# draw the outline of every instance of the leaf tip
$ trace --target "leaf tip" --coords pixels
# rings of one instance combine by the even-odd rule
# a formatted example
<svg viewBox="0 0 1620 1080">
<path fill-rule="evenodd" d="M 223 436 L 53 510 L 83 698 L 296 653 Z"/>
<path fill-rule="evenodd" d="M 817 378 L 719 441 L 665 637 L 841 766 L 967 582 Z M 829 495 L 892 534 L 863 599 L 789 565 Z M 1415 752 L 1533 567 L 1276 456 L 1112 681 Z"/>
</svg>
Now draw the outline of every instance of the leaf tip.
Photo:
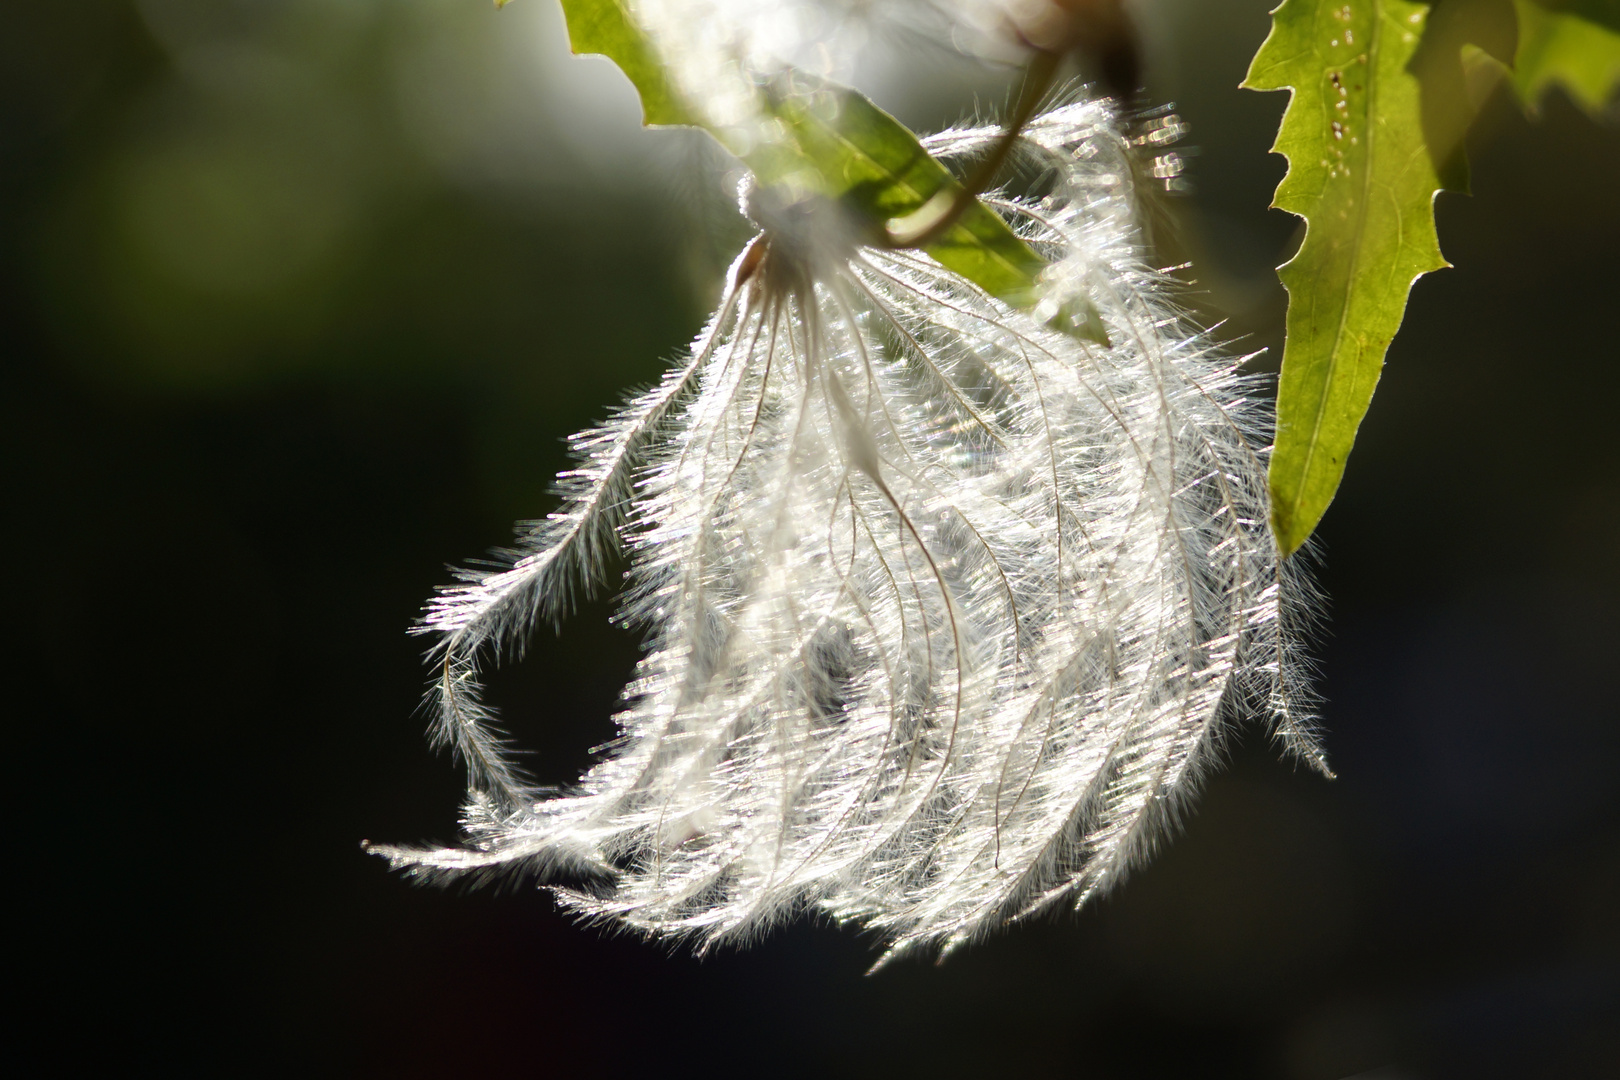
<svg viewBox="0 0 1620 1080">
<path fill-rule="evenodd" d="M 1270 517 L 1271 532 L 1280 558 L 1288 558 L 1298 551 L 1314 530 L 1316 522 L 1311 522 L 1308 527 L 1302 529 L 1298 520 L 1274 503 Z"/>
</svg>

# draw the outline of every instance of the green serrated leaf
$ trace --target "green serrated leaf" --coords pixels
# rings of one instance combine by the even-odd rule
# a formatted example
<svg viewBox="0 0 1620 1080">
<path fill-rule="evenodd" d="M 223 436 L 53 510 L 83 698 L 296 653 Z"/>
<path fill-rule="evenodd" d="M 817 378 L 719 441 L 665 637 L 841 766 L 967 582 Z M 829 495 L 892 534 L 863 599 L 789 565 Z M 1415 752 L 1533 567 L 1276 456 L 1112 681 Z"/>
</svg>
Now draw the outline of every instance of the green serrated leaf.
<svg viewBox="0 0 1620 1080">
<path fill-rule="evenodd" d="M 798 186 L 838 200 L 876 227 L 921 208 L 936 192 L 958 190 L 958 184 L 946 168 L 930 156 L 910 130 L 854 90 L 802 79 L 764 95 L 765 103 L 779 124 L 779 137 L 740 145 L 735 133 L 709 125 L 686 102 L 662 66 L 654 46 L 636 24 L 622 0 L 561 0 L 574 53 L 604 54 L 623 69 L 641 95 L 646 123 L 700 126 L 741 157 L 762 183 Z M 1038 300 L 1037 279 L 1047 263 L 988 208 L 978 201 L 925 250 L 940 263 L 999 298 L 1022 308 Z M 1107 345 L 1108 339 L 1097 311 L 1086 301 L 1068 304 L 1052 324 L 1074 336 Z"/>
<path fill-rule="evenodd" d="M 1419 275 L 1448 266 L 1440 252 L 1431 203 L 1442 186 L 1439 169 L 1426 144 L 1419 79 L 1409 70 L 1428 20 L 1429 6 L 1404 0 L 1285 0 L 1273 13 L 1273 29 L 1256 56 L 1243 86 L 1253 89 L 1293 91 L 1273 150 L 1288 158 L 1289 168 L 1272 205 L 1306 218 L 1306 236 L 1298 253 L 1278 271 L 1289 294 L 1283 363 L 1279 386 L 1277 440 L 1270 467 L 1273 533 L 1283 554 L 1292 553 L 1309 537 L 1337 491 L 1357 430 L 1371 400 L 1389 344 L 1401 322 L 1411 285 Z"/>
<path fill-rule="evenodd" d="M 1614 10 L 1609 11 L 1610 25 L 1602 25 L 1593 18 L 1604 13 L 1577 7 L 1560 13 L 1526 0 L 1514 0 L 1520 22 L 1518 46 L 1514 61 L 1513 84 L 1526 107 L 1533 111 L 1546 91 L 1555 84 L 1563 87 L 1573 100 L 1596 119 L 1620 89 L 1620 31 L 1611 27 L 1620 21 Z M 1611 8 L 1620 10 L 1620 4 L 1612 4 Z"/>
<path fill-rule="evenodd" d="M 572 51 L 577 54 L 600 54 L 613 61 L 628 77 L 640 95 L 645 124 L 653 126 L 674 125 L 697 125 L 699 121 L 668 77 L 653 46 L 632 20 L 620 0 L 561 0 Z M 497 6 L 503 6 L 508 0 L 497 0 Z"/>
</svg>

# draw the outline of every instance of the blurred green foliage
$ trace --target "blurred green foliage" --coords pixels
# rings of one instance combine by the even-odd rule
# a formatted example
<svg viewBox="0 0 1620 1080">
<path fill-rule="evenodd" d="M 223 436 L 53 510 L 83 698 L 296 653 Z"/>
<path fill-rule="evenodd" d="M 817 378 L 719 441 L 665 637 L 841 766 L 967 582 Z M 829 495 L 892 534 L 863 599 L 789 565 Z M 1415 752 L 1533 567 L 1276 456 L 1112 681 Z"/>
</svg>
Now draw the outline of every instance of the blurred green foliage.
<svg viewBox="0 0 1620 1080">
<path fill-rule="evenodd" d="M 87 378 L 123 393 L 238 395 L 294 380 L 435 386 L 478 401 L 491 483 L 512 487 L 501 516 L 535 512 L 562 457 L 560 436 L 599 417 L 629 385 L 652 380 L 697 325 L 709 296 L 667 268 L 690 267 L 695 282 L 717 275 L 727 256 L 693 227 L 717 199 L 709 151 L 695 132 L 640 133 L 636 100 L 608 65 L 569 57 L 559 15 L 549 4 L 514 9 L 498 17 L 451 0 L 409 0 L 384 6 L 349 0 L 290 0 L 272 4 L 177 0 L 140 0 L 32 22 L 73 41 L 73 66 L 38 72 L 47 94 L 62 94 L 59 131 L 38 136 L 73 139 L 68 172 L 50 178 L 29 233 L 39 268 L 31 285 L 62 353 Z M 74 112 L 73 93 L 96 111 L 88 124 Z"/>
<path fill-rule="evenodd" d="M 1582 3 L 1544 4 L 1526 0 L 1513 0 L 1519 19 L 1518 45 L 1514 60 L 1513 82 L 1523 101 L 1533 110 L 1552 85 L 1560 86 L 1596 120 L 1607 110 L 1620 83 L 1620 4 L 1609 0 L 1586 0 Z"/>
</svg>

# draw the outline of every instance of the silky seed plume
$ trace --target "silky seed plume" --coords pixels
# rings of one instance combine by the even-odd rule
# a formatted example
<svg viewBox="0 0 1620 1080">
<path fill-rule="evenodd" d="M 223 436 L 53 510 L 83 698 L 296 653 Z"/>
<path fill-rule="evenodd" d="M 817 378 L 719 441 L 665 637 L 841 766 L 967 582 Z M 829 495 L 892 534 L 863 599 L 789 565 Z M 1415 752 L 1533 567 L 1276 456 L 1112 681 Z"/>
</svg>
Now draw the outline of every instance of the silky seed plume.
<svg viewBox="0 0 1620 1080">
<path fill-rule="evenodd" d="M 420 630 L 433 634 L 437 734 L 468 766 L 467 845 L 458 849 L 372 848 L 415 874 L 533 871 L 577 913 L 708 949 L 810 911 L 868 928 L 895 954 L 953 948 L 1052 904 L 1078 904 L 1114 885 L 1170 824 L 1231 719 L 1260 708 L 1289 747 L 1317 765 L 1295 639 L 1303 593 L 1269 536 L 1265 468 L 1270 416 L 1261 387 L 1174 307 L 1171 282 L 1145 263 L 1128 146 L 1105 102 L 1076 101 L 1034 119 L 1017 151 L 1037 199 L 985 198 L 1051 265 L 1033 310 L 1011 308 L 918 251 L 867 247 L 832 202 L 775 203 L 774 192 L 751 192 L 747 209 L 762 231 L 734 261 L 719 308 L 684 360 L 658 386 L 573 443 L 580 464 L 561 479 L 563 503 L 506 570 L 473 574 L 432 602 Z M 563 614 L 621 544 L 631 559 L 624 615 L 646 633 L 646 652 L 625 692 L 618 741 L 569 793 L 544 795 L 524 785 L 478 699 L 478 664 Z M 1079 297 L 1099 312 L 1108 345 L 1065 332 L 1051 316 Z M 998 132 L 961 128 L 925 141 L 945 160 L 981 153 Z"/>
</svg>

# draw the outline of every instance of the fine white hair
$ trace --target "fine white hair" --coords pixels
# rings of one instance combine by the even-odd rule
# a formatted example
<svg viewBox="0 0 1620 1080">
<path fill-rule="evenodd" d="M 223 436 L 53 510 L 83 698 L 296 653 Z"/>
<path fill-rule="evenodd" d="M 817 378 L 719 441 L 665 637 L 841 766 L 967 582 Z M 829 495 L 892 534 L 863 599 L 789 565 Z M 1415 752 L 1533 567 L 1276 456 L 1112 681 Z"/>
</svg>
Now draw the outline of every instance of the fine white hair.
<svg viewBox="0 0 1620 1080">
<path fill-rule="evenodd" d="M 682 364 L 602 427 L 575 437 L 579 468 L 562 476 L 563 503 L 508 569 L 473 575 L 432 602 L 422 628 L 434 632 L 438 734 L 469 766 L 465 848 L 374 847 L 397 865 L 426 875 L 512 868 L 536 872 L 574 912 L 702 947 L 745 939 L 794 914 L 813 911 L 875 931 L 893 954 L 953 947 L 1054 903 L 1079 904 L 1115 884 L 1169 827 L 1230 720 L 1260 712 L 1291 749 L 1320 767 L 1296 645 L 1305 592 L 1269 536 L 1265 470 L 1270 418 L 1264 389 L 1175 306 L 1173 282 L 1146 262 L 1130 153 L 1108 104 L 1085 99 L 1046 112 L 1026 127 L 1019 150 L 1030 197 L 985 197 L 1051 264 L 1035 309 L 1015 310 L 918 252 L 861 247 L 831 221 L 832 205 L 755 209 L 764 230 L 737 260 L 720 307 Z M 537 619 L 554 620 L 621 542 L 632 556 L 625 616 L 647 631 L 646 653 L 625 692 L 619 738 L 571 792 L 547 796 L 524 785 L 476 698 L 478 657 L 519 643 Z M 984 151 L 996 130 L 948 130 L 925 145 L 944 160 Z M 1098 311 L 1109 345 L 1064 331 L 1053 315 L 1082 299 Z"/>
</svg>

